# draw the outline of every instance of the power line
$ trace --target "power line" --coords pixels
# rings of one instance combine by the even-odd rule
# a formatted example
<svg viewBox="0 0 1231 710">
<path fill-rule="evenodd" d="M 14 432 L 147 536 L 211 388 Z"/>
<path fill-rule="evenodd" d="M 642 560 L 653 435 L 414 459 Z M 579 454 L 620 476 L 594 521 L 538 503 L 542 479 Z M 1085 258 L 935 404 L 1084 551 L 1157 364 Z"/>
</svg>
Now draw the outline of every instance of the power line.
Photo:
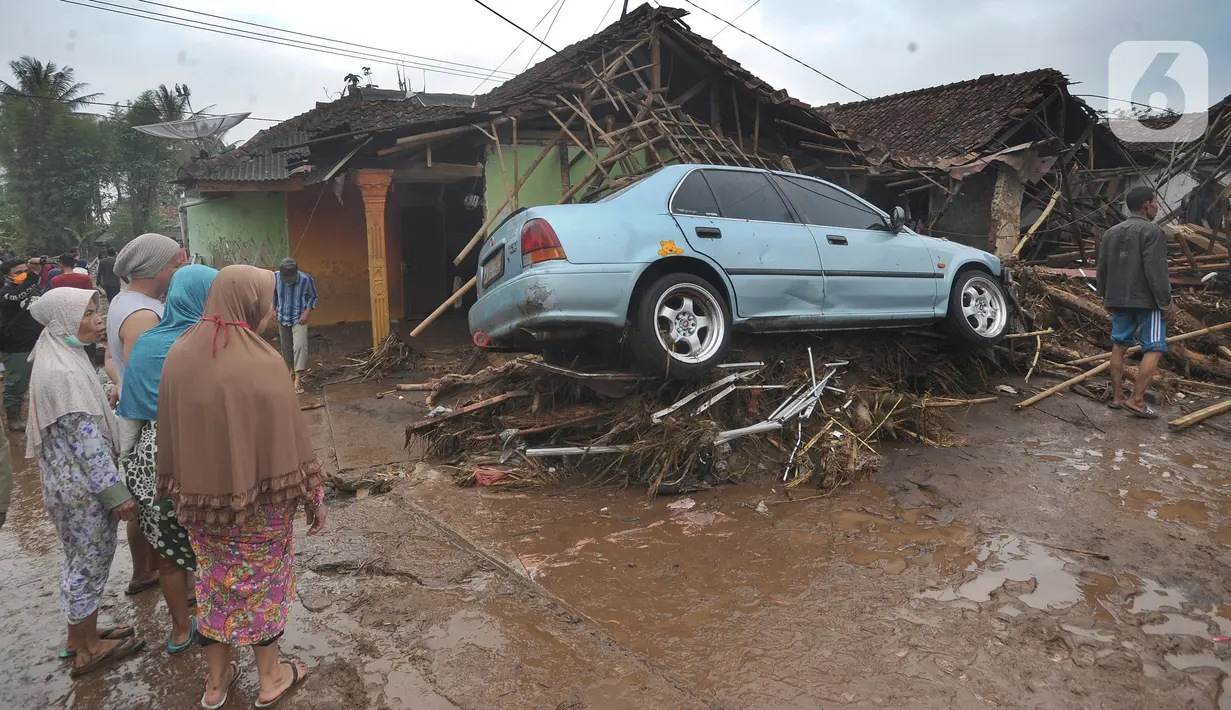
<svg viewBox="0 0 1231 710">
<path fill-rule="evenodd" d="M 760 0 L 753 0 L 753 2 L 735 17 L 732 21 L 732 23 L 737 21 L 745 14 L 762 1 Z M 712 42 L 719 35 L 729 27 L 725 25 L 717 32 L 710 38 Z"/>
<path fill-rule="evenodd" d="M 555 0 L 547 9 L 531 29 L 536 30 L 557 5 L 564 0 Z M 527 38 L 523 37 L 510 53 L 497 65 L 497 70 L 505 64 L 524 44 Z M 491 78 L 491 74 L 483 80 L 472 90 L 471 94 L 477 94 L 479 88 Z"/>
<path fill-rule="evenodd" d="M 618 0 L 611 0 L 611 2 L 606 10 L 601 17 L 594 30 L 593 34 L 597 33 L 602 26 L 606 18 L 611 11 L 617 1 Z"/>
<path fill-rule="evenodd" d="M 402 61 L 398 58 L 340 49 L 288 38 L 273 38 L 262 36 L 251 31 L 238 28 L 227 27 L 189 18 L 183 18 L 95 0 L 91 2 L 81 2 L 77 0 L 60 0 L 65 3 L 142 19 L 272 44 L 349 58 L 375 62 L 398 67 L 408 66 L 436 73 L 471 78 L 482 78 L 481 74 L 475 71 L 437 67 Z"/>
<path fill-rule="evenodd" d="M 555 15 L 549 24 L 544 36 L 544 40 L 549 36 L 567 0 L 561 0 L 558 7 Z M 523 72 L 529 69 L 533 62 L 539 48 L 537 46 L 531 55 L 531 56 Z"/>
<path fill-rule="evenodd" d="M 33 99 L 58 103 L 102 106 L 116 109 L 122 105 L 117 102 L 112 103 L 88 100 L 70 99 L 65 99 L 18 92 L 5 92 L 0 94 L 0 102 L 7 98 Z M 247 120 L 280 123 L 287 119 L 276 119 L 255 117 L 249 116 Z M 192 117 L 222 117 L 230 114 L 194 113 Z M 85 114 L 97 116 L 108 117 L 104 114 Z"/>
<path fill-rule="evenodd" d="M 404 57 L 409 57 L 439 64 L 453 65 L 457 67 L 482 71 L 490 71 L 484 67 L 419 55 L 410 54 L 394 50 L 385 49 L 371 46 L 277 27 L 175 6 L 149 0 L 130 0 L 137 2 L 240 24 L 272 30 L 286 34 L 296 35 L 338 44 L 346 45 Z M 495 70 L 490 70 L 494 73 L 500 73 Z"/>
<path fill-rule="evenodd" d="M 529 37 L 534 40 L 554 54 L 559 54 L 559 52 L 544 41 L 508 18 L 481 0 L 473 0 L 478 4 L 487 10 Z"/>
<path fill-rule="evenodd" d="M 741 33 L 810 70 L 865 100 L 870 98 L 810 65 L 767 42 L 757 37 L 689 0 L 683 0 L 688 4 Z"/>
</svg>

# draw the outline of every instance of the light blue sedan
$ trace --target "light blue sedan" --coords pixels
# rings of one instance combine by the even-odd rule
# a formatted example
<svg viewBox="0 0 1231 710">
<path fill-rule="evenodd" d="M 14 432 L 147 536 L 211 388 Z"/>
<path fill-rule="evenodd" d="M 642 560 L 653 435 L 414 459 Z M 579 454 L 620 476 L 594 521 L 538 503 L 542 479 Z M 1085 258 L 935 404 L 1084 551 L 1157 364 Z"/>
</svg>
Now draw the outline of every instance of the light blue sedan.
<svg viewBox="0 0 1231 710">
<path fill-rule="evenodd" d="M 524 208 L 510 215 L 487 240 L 479 256 L 478 299 L 469 312 L 470 329 L 479 343 L 500 348 L 540 351 L 600 331 L 624 336 L 637 361 L 650 371 L 683 378 L 703 373 L 723 360 L 734 331 L 787 332 L 902 326 L 947 321 L 954 335 L 975 346 L 993 345 L 1007 333 L 1009 314 L 1000 261 L 989 253 L 941 239 L 921 236 L 903 226 L 905 216 L 900 207 L 890 216 L 855 195 L 823 180 L 790 173 L 705 165 L 675 165 L 659 169 L 593 203 Z"/>
</svg>

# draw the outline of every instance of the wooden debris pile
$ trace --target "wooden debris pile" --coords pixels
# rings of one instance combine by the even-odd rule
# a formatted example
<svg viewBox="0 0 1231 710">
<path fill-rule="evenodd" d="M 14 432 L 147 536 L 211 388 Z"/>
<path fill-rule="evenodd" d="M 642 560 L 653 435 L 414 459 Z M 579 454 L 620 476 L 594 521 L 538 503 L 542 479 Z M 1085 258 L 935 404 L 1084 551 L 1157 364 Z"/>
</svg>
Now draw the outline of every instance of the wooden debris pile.
<svg viewBox="0 0 1231 710">
<path fill-rule="evenodd" d="M 807 484 L 831 491 L 858 476 L 866 475 L 878 464 L 877 443 L 889 439 L 913 440 L 939 447 L 953 442 L 942 413 L 997 400 L 988 393 L 988 376 L 1001 368 L 992 355 L 965 351 L 936 333 L 924 332 L 748 339 L 726 365 L 701 382 L 665 382 L 628 373 L 588 373 L 552 365 L 528 355 L 468 376 L 446 376 L 425 384 L 400 386 L 429 391 L 430 416 L 407 426 L 407 445 L 422 450 L 428 459 L 455 465 L 460 485 L 542 485 L 580 473 L 593 480 L 647 486 L 650 491 L 679 492 L 752 476 L 771 476 L 791 487 Z"/>
</svg>

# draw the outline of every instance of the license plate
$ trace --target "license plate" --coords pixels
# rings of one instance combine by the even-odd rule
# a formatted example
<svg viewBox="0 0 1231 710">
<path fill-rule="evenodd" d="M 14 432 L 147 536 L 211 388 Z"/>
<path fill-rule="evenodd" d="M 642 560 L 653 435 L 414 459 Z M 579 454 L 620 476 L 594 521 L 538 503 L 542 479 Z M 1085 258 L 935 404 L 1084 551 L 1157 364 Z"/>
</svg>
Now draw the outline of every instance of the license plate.
<svg viewBox="0 0 1231 710">
<path fill-rule="evenodd" d="M 503 249 L 501 249 L 490 255 L 482 264 L 480 269 L 482 285 L 486 287 L 496 281 L 503 275 L 504 269 Z"/>
</svg>

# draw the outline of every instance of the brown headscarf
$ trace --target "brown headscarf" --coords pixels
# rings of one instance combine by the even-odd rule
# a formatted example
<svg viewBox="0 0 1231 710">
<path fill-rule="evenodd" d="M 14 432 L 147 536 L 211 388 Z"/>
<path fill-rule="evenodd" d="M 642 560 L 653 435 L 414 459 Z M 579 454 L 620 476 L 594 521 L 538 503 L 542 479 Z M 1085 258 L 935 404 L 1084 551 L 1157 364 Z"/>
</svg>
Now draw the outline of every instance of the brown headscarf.
<svg viewBox="0 0 1231 710">
<path fill-rule="evenodd" d="M 295 499 L 321 484 L 323 476 L 283 359 L 255 330 L 272 305 L 276 275 L 252 266 L 234 265 L 220 270 L 206 300 L 202 321 L 184 332 L 168 352 L 159 387 L 157 447 L 157 487 L 160 495 L 171 498 L 181 521 L 217 524 L 242 523 L 257 505 Z"/>
</svg>

